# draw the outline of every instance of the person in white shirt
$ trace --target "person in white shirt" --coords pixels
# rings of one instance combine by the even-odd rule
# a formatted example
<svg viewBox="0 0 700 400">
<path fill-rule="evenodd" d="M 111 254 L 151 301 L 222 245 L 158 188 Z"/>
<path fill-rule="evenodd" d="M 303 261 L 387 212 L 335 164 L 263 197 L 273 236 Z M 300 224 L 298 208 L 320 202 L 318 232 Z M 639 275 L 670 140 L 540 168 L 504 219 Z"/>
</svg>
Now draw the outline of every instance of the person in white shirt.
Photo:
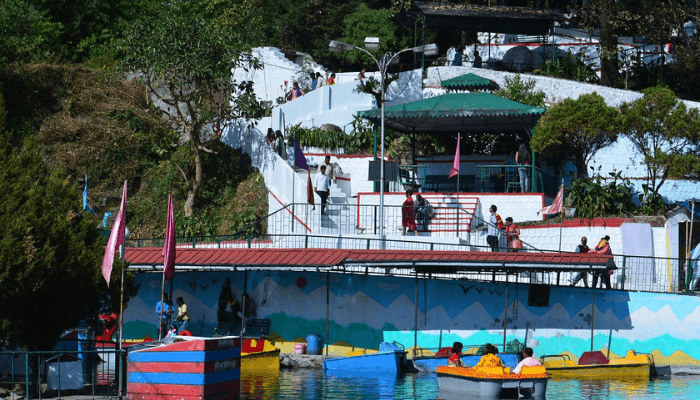
<svg viewBox="0 0 700 400">
<path fill-rule="evenodd" d="M 541 366 L 541 362 L 531 356 L 533 356 L 533 349 L 526 346 L 522 353 L 524 358 L 515 368 L 512 372 L 514 374 L 520 374 L 524 366 Z"/>
<path fill-rule="evenodd" d="M 316 178 L 316 184 L 314 188 L 315 192 L 320 196 L 321 200 L 321 215 L 325 215 L 325 209 L 326 205 L 330 192 L 330 181 L 329 177 L 325 174 L 326 170 L 326 165 L 321 165 L 320 169 L 320 173 Z"/>
<path fill-rule="evenodd" d="M 487 242 L 490 247 L 492 251 L 497 252 L 499 245 L 499 236 L 502 232 L 501 231 L 503 224 L 501 217 L 497 213 L 497 207 L 492 204 L 489 210 L 491 214 L 489 221 L 487 235 Z"/>
</svg>

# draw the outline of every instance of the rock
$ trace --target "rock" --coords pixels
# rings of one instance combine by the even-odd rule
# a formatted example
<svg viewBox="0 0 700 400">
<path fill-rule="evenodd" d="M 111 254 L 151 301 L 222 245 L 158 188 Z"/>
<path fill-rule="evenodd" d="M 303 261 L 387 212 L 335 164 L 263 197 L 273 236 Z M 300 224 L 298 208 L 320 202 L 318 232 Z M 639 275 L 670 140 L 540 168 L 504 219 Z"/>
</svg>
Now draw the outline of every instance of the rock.
<svg viewBox="0 0 700 400">
<path fill-rule="evenodd" d="M 343 132 L 343 131 L 339 126 L 332 124 L 324 124 L 319 128 L 322 130 L 326 131 L 330 131 Z"/>
<path fill-rule="evenodd" d="M 523 72 L 532 70 L 533 60 L 533 56 L 531 52 L 527 47 L 521 46 L 517 46 L 508 50 L 504 55 L 502 60 L 504 68 L 509 71 Z"/>
</svg>

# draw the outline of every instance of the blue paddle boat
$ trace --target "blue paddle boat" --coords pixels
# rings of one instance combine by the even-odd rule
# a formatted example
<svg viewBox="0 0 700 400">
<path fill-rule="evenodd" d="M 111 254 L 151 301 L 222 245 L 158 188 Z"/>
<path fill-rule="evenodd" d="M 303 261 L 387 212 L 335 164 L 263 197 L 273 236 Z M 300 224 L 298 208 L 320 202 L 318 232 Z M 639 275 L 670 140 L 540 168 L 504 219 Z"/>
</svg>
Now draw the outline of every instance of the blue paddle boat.
<svg viewBox="0 0 700 400">
<path fill-rule="evenodd" d="M 329 358 L 324 361 L 324 371 L 332 373 L 338 373 L 364 375 L 371 374 L 394 375 L 398 375 L 403 372 L 403 368 L 406 358 L 406 352 L 403 346 L 396 342 L 390 343 L 386 342 L 382 342 L 377 353 L 334 358 Z"/>
</svg>

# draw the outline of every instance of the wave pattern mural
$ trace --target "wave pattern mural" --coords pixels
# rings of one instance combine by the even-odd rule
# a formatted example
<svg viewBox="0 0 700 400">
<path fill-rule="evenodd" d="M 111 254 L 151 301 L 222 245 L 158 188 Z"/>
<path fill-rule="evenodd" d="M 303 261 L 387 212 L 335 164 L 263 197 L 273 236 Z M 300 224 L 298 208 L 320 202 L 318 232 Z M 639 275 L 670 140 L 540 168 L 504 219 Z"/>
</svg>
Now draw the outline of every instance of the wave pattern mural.
<svg viewBox="0 0 700 400">
<path fill-rule="evenodd" d="M 495 283 L 368 276 L 317 272 L 238 271 L 234 272 L 185 272 L 176 274 L 172 287 L 172 298 L 183 297 L 188 305 L 191 318 L 190 329 L 196 335 L 213 336 L 216 328 L 220 295 L 228 277 L 232 297 L 239 300 L 246 290 L 255 303 L 255 318 L 267 318 L 272 321 L 271 336 L 287 341 L 300 341 L 312 332 L 326 338 L 326 316 L 329 316 L 328 342 L 348 344 L 359 348 L 377 348 L 381 341 L 398 341 L 408 348 L 415 346 L 431 349 L 448 346 L 457 339 L 468 345 L 480 345 L 487 342 L 503 343 L 503 321 L 506 317 L 506 341 L 516 339 L 534 348 L 537 355 L 569 352 L 576 355 L 591 349 L 607 349 L 616 354 L 624 354 L 630 349 L 643 353 L 654 353 L 659 364 L 700 365 L 700 348 L 696 328 L 700 323 L 700 299 L 695 296 L 598 290 L 593 294 L 590 289 Z M 161 274 L 144 274 L 136 274 L 141 288 L 125 310 L 125 338 L 134 339 L 157 336 L 155 306 L 159 298 Z"/>
</svg>

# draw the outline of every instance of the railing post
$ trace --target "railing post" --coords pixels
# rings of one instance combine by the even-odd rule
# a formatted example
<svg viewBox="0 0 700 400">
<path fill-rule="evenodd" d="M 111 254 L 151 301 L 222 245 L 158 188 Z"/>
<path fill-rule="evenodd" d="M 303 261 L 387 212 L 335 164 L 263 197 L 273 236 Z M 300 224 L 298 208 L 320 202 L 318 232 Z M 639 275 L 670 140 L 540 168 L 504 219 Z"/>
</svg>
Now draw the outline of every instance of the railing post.
<svg viewBox="0 0 700 400">
<path fill-rule="evenodd" d="M 377 234 L 377 222 L 378 216 L 377 214 L 378 210 L 376 205 L 373 207 L 375 208 L 374 213 L 374 234 Z"/>
<path fill-rule="evenodd" d="M 249 250 L 252 246 L 252 236 L 250 233 L 247 237 L 247 242 Z"/>
<path fill-rule="evenodd" d="M 456 236 L 459 237 L 459 208 L 456 208 Z M 457 200 L 459 201 L 459 196 Z"/>
<path fill-rule="evenodd" d="M 685 283 L 686 289 L 686 293 L 688 294 L 692 293 L 693 288 L 690 286 L 692 283 L 692 277 L 691 260 L 689 257 L 686 261 L 686 279 Z"/>
<path fill-rule="evenodd" d="M 196 238 L 194 235 L 192 238 L 192 248 L 196 248 Z"/>
<path fill-rule="evenodd" d="M 622 271 L 621 286 L 621 290 L 625 290 L 626 272 L 626 256 L 623 255 L 622 260 Z"/>
<path fill-rule="evenodd" d="M 25 386 L 26 398 L 29 400 L 30 398 L 30 387 L 29 382 L 30 378 L 29 369 L 29 351 L 25 352 Z"/>
</svg>

